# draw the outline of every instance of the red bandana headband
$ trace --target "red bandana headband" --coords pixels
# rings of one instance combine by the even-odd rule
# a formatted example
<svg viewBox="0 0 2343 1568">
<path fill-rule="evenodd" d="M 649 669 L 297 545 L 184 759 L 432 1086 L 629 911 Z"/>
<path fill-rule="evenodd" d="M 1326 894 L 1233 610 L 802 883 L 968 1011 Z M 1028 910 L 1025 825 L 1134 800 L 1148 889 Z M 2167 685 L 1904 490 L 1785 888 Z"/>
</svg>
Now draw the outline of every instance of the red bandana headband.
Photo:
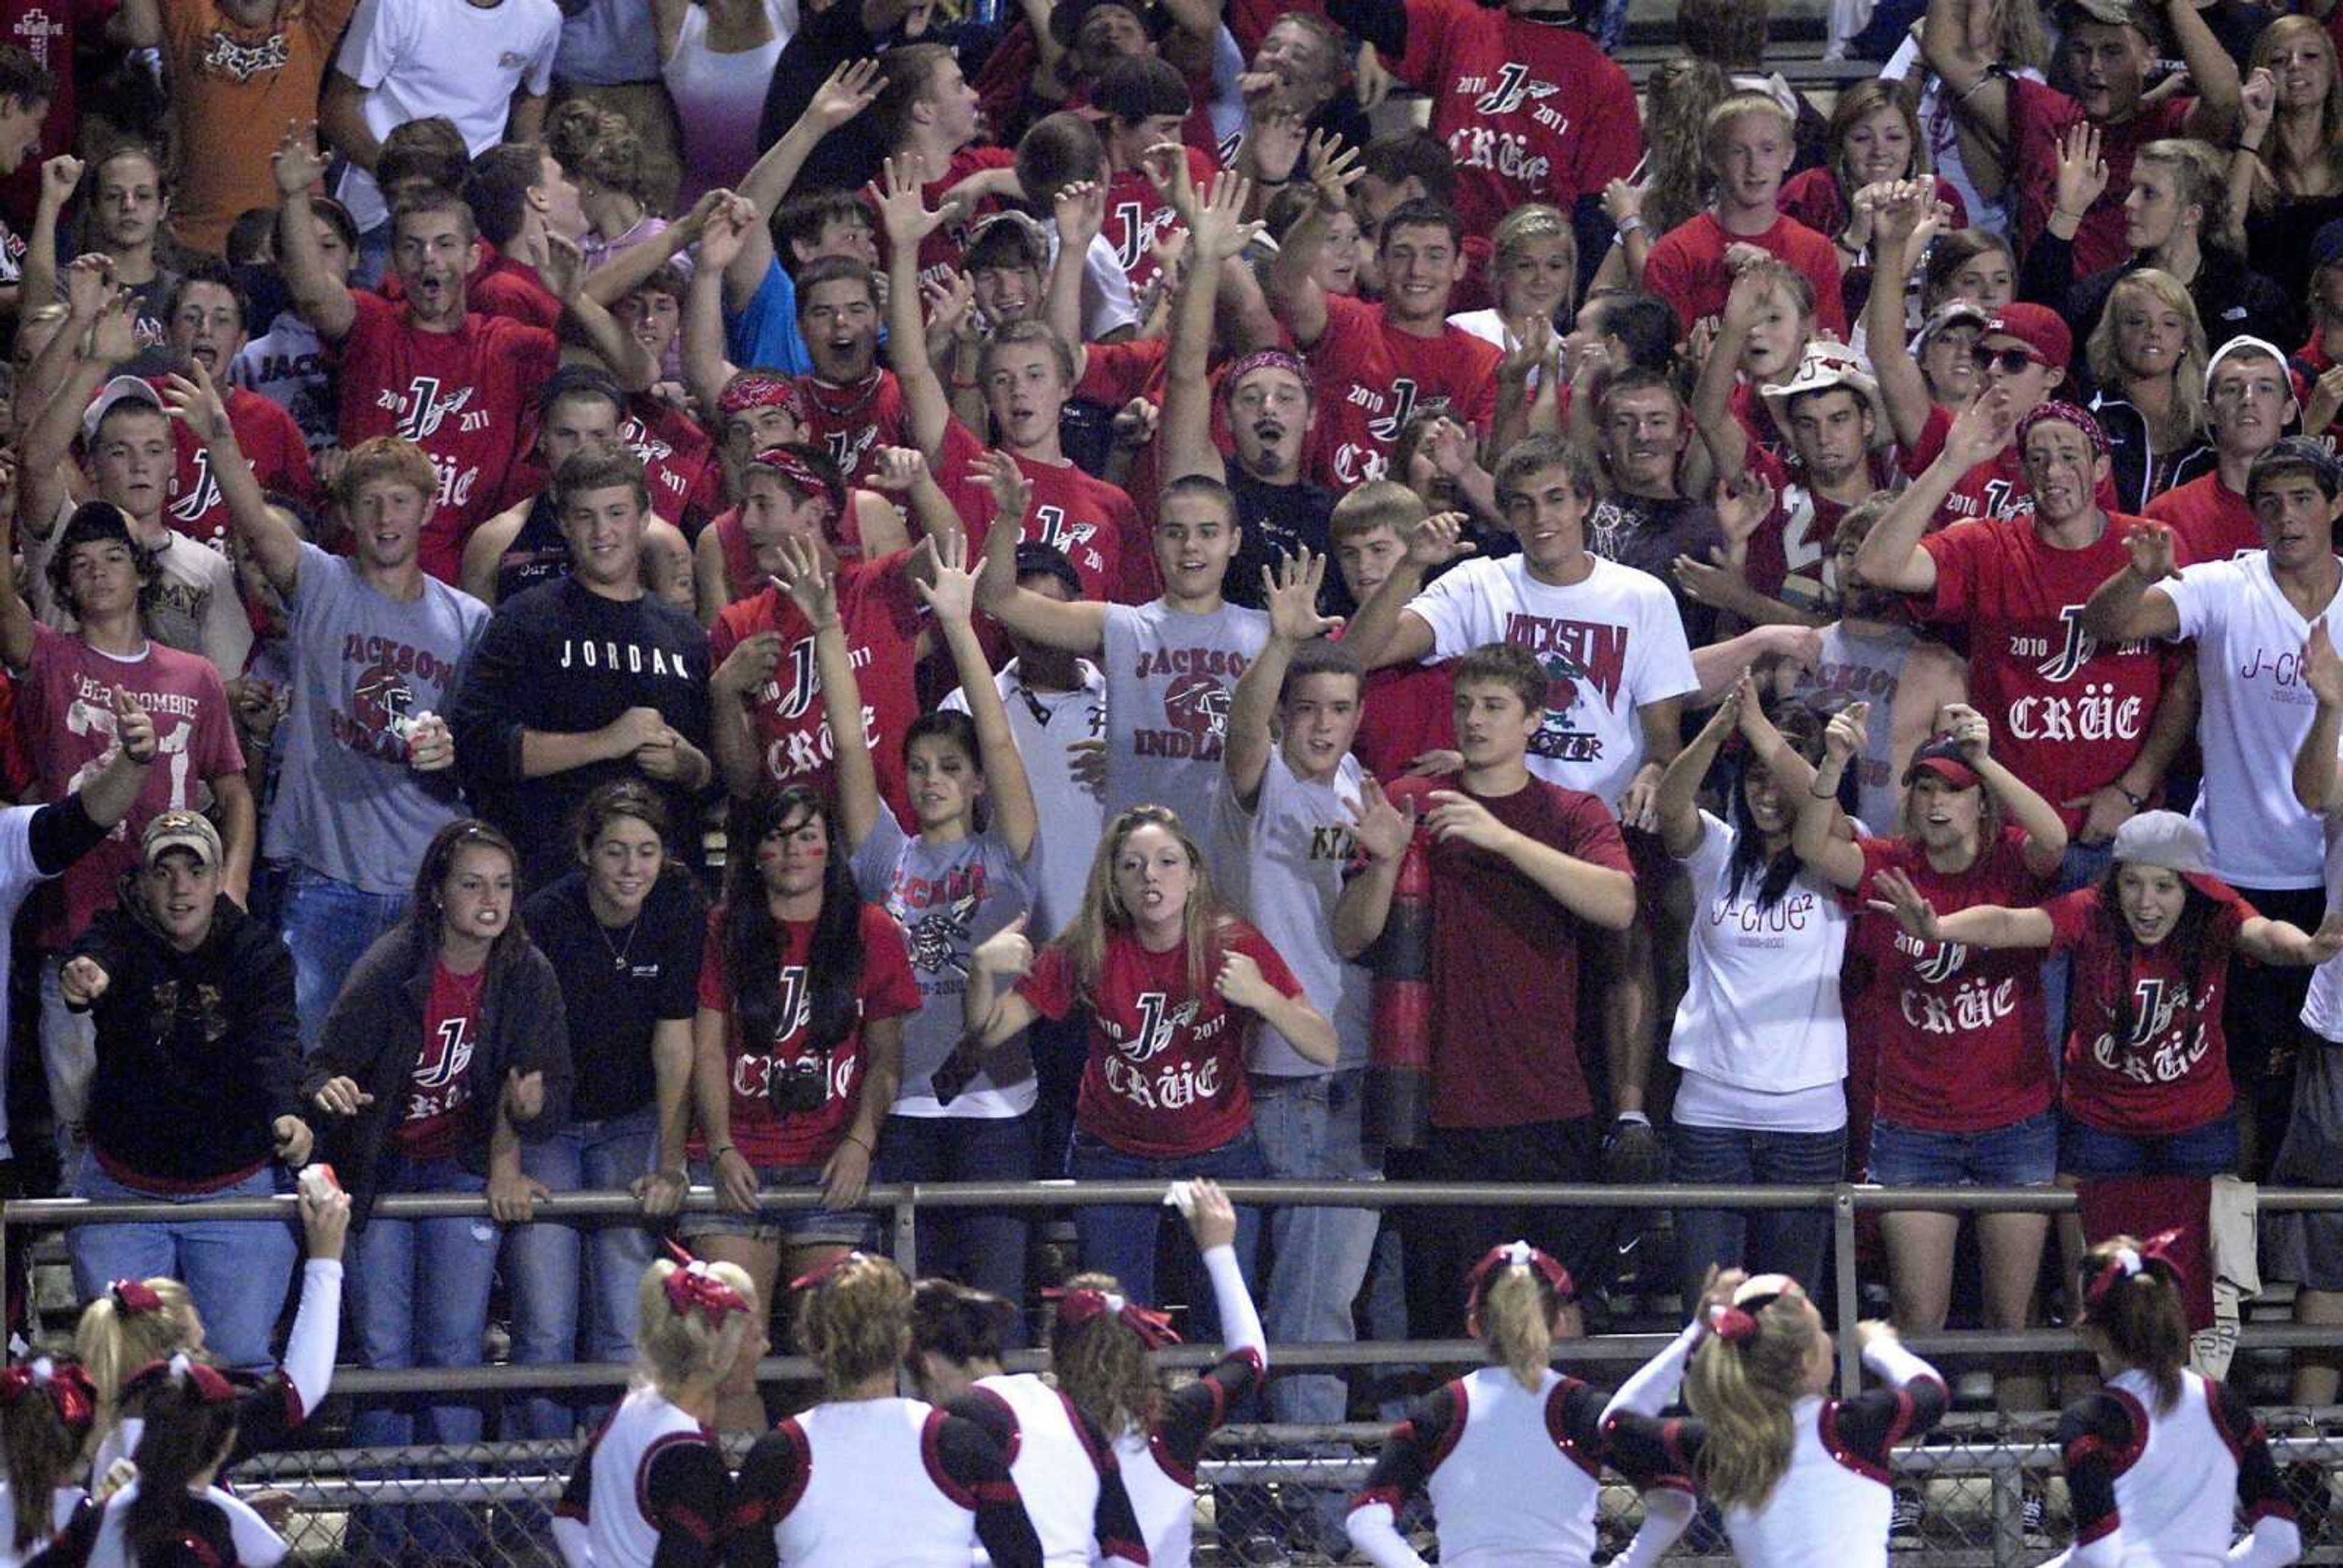
<svg viewBox="0 0 2343 1568">
<path fill-rule="evenodd" d="M 2183 1276 L 2176 1254 L 2180 1231 L 2167 1230 L 2132 1247 L 2117 1248 L 2105 1258 L 2085 1284 L 2084 1302 L 2087 1314 L 2097 1312 L 2110 1292 L 2122 1282 L 2145 1273 L 2160 1272 L 2177 1287 Z"/>
<path fill-rule="evenodd" d="M 1108 1315 L 1117 1318 L 1151 1350 L 1181 1342 L 1166 1314 L 1131 1302 L 1121 1295 L 1091 1288 L 1048 1290 L 1042 1292 L 1044 1299 L 1058 1302 L 1059 1322 L 1071 1329 Z"/>
<path fill-rule="evenodd" d="M 1294 355 L 1281 349 L 1268 348 L 1249 353 L 1231 362 L 1222 374 L 1219 385 L 1223 398 L 1232 400 L 1237 385 L 1247 375 L 1263 367 L 1277 367 L 1293 375 L 1301 383 L 1306 397 L 1314 403 L 1316 392 L 1314 378 L 1306 362 Z"/>
<path fill-rule="evenodd" d="M 677 1265 L 662 1284 L 670 1307 L 680 1316 L 688 1317 L 697 1311 L 711 1327 L 720 1329 L 729 1312 L 749 1311 L 749 1302 L 739 1290 L 714 1274 L 707 1264 L 670 1240 L 667 1245 Z"/>
<path fill-rule="evenodd" d="M 783 447 L 773 447 L 759 452 L 751 459 L 751 466 L 776 474 L 798 488 L 802 495 L 809 497 L 820 496 L 827 498 L 834 509 L 842 508 L 845 498 L 835 479 L 824 475 L 797 454 Z"/>
<path fill-rule="evenodd" d="M 2043 423 L 2056 422 L 2069 424 L 2083 434 L 2098 457 L 2105 458 L 2110 456 L 2109 442 L 2103 427 L 2092 413 L 2076 404 L 2048 399 L 2017 420 L 2013 438 L 2019 452 L 2023 452 L 2026 439 L 2031 429 Z"/>
<path fill-rule="evenodd" d="M 779 408 L 789 412 L 801 426 L 809 422 L 805 398 L 793 378 L 764 372 L 745 372 L 736 376 L 719 395 L 719 409 L 727 417 L 761 408 Z"/>
<path fill-rule="evenodd" d="M 76 1362 L 58 1365 L 46 1356 L 0 1372 L 0 1408 L 11 1407 L 35 1392 L 51 1402 L 61 1422 L 72 1432 L 85 1431 L 95 1418 L 96 1392 L 83 1368 Z"/>
</svg>

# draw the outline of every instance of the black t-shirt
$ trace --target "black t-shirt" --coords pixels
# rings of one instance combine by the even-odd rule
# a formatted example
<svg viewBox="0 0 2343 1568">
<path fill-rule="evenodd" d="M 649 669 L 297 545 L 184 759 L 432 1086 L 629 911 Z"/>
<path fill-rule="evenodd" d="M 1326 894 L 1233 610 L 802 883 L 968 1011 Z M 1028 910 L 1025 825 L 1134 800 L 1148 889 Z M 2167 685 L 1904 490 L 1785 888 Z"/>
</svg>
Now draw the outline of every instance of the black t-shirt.
<svg viewBox="0 0 2343 1568">
<path fill-rule="evenodd" d="M 571 1029 L 571 1053 L 577 1075 L 570 1113 L 574 1121 L 599 1121 L 628 1114 L 653 1103 L 657 1094 L 651 1036 L 658 1021 L 694 1018 L 707 909 L 689 874 L 671 865 L 653 886 L 636 920 L 624 928 L 604 928 L 590 909 L 584 869 L 572 870 L 528 900 L 522 913 L 528 932 L 556 970 Z"/>
<path fill-rule="evenodd" d="M 1617 494 L 1602 498 L 1589 513 L 1585 526 L 1587 549 L 1592 554 L 1653 575 L 1667 587 L 1677 606 L 1690 647 L 1699 648 L 1715 640 L 1716 611 L 1686 598 L 1673 568 L 1676 557 L 1688 556 L 1703 563 L 1710 560 L 1712 549 L 1723 549 L 1726 544 L 1712 507 L 1705 501 L 1685 498 L 1658 500 Z"/>
<path fill-rule="evenodd" d="M 1232 457 L 1226 466 L 1227 480 L 1236 502 L 1242 537 L 1223 581 L 1223 595 L 1229 602 L 1254 609 L 1265 608 L 1261 569 L 1305 547 L 1319 556 L 1329 554 L 1332 494 L 1315 485 L 1274 486 L 1252 478 Z M 1348 616 L 1356 610 L 1344 589 L 1339 569 L 1330 560 L 1321 592 L 1319 608 L 1322 614 Z"/>
</svg>

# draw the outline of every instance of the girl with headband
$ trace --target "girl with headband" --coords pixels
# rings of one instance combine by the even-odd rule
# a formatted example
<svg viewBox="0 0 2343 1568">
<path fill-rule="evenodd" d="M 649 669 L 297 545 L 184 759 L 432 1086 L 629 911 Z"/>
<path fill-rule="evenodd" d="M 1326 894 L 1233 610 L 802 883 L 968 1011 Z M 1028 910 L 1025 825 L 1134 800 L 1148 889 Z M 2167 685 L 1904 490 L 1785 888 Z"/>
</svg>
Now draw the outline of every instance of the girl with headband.
<svg viewBox="0 0 2343 1568">
<path fill-rule="evenodd" d="M 1544 1252 L 1518 1241 L 1491 1249 L 1472 1271 L 1467 1286 L 1469 1327 L 1486 1344 L 1493 1364 L 1450 1383 L 1416 1403 L 1388 1438 L 1347 1523 L 1353 1545 L 1379 1568 L 1423 1568 L 1424 1561 L 1398 1533 L 1396 1518 L 1411 1493 L 1421 1489 L 1431 1495 L 1443 1563 L 1488 1562 L 1581 1568 L 1592 1562 L 1606 1445 L 1601 1429 L 1606 1402 L 1600 1391 L 1549 1365 L 1558 1321 L 1574 1293 L 1567 1270 Z M 1692 1520 L 1691 1494 L 1662 1483 L 1645 1493 L 1646 1522 L 1614 1568 L 1641 1568 L 1657 1563 Z"/>
<path fill-rule="evenodd" d="M 185 1286 L 174 1279 L 120 1280 L 83 1308 L 75 1336 L 75 1352 L 96 1393 L 96 1429 L 99 1435 L 92 1473 L 103 1476 L 115 1460 L 140 1453 L 149 1384 L 134 1384 L 133 1372 L 181 1353 L 202 1356 L 206 1328 Z M 297 1201 L 307 1243 L 299 1302 L 282 1363 L 242 1395 L 236 1449 L 226 1462 L 230 1468 L 249 1455 L 287 1445 L 291 1434 L 327 1396 L 336 1362 L 342 1297 L 344 1246 L 351 1213 L 350 1197 L 338 1188 L 304 1182 Z"/>
<path fill-rule="evenodd" d="M 43 1357 L 0 1372 L 0 1460 L 5 1460 L 5 1480 L 0 1480 L 0 1568 L 18 1568 L 67 1526 L 86 1493 L 68 1480 L 81 1467 L 95 1425 L 96 1395 L 81 1365 Z"/>
<path fill-rule="evenodd" d="M 2057 1430 L 2076 1523 L 2076 1544 L 2044 1568 L 2180 1568 L 2186 1564 L 2227 1564 L 2228 1568 L 2283 1568 L 2301 1556 L 2302 1537 L 2259 1423 L 2241 1392 L 2187 1371 L 2190 1338 L 2171 1251 L 2177 1233 L 2167 1231 L 2146 1241 L 2118 1236 L 2089 1250 L 2077 1269 L 2078 1332 L 2107 1380 L 2103 1389 L 2067 1407 Z M 2233 1521 L 2242 1506 L 2252 1533 L 2232 1547 Z"/>
<path fill-rule="evenodd" d="M 1200 1178 L 1175 1188 L 1211 1281 L 1224 1340 L 1224 1355 L 1198 1379 L 1167 1393 L 1159 1383 L 1148 1352 L 1178 1340 L 1162 1315 L 1128 1299 L 1114 1277 L 1097 1273 L 1078 1274 L 1060 1292 L 1048 1344 L 1057 1386 L 1081 1413 L 1110 1437 L 1152 1568 L 1187 1568 L 1192 1560 L 1196 1469 L 1205 1445 L 1234 1404 L 1259 1387 L 1267 1365 L 1265 1335 L 1236 1259 L 1237 1213 L 1214 1182 Z"/>
<path fill-rule="evenodd" d="M 273 1568 L 287 1556 L 287 1544 L 251 1506 L 216 1485 L 217 1476 L 241 1451 L 239 1426 L 247 1404 L 226 1373 L 183 1352 L 148 1365 L 130 1380 L 145 1412 L 145 1432 L 138 1449 L 136 1476 L 96 1505 L 83 1508 L 55 1544 L 39 1559 L 45 1568 Z"/>
<path fill-rule="evenodd" d="M 1685 1331 L 1624 1385 L 1604 1413 L 1603 1429 L 1617 1462 L 1631 1473 L 1672 1477 L 1668 1484 L 1698 1489 L 1721 1509 L 1733 1547 L 1743 1568 L 1886 1568 L 1891 1503 L 1888 1464 L 1891 1449 L 1934 1428 L 1950 1403 L 1941 1374 L 1903 1347 L 1885 1322 L 1865 1322 L 1856 1328 L 1864 1364 L 1888 1384 L 1847 1400 L 1828 1397 L 1835 1366 L 1835 1342 L 1817 1310 L 1795 1281 L 1777 1273 L 1747 1278 L 1736 1271 L 1717 1275 Z M 1659 1419 L 1682 1382 L 1692 1416 Z"/>
<path fill-rule="evenodd" d="M 882 1564 L 967 1564 L 980 1545 L 997 1568 L 1040 1568 L 1044 1560 L 1037 1534 L 1004 1458 L 981 1428 L 924 1402 L 896 1396 L 897 1379 L 911 1347 L 912 1290 L 900 1270 L 887 1259 L 852 1251 L 790 1285 L 798 1299 L 797 1342 L 820 1368 L 824 1401 L 766 1433 L 749 1452 L 735 1490 L 728 1568 L 879 1568 Z"/>
<path fill-rule="evenodd" d="M 730 1474 L 713 1434 L 719 1387 L 740 1360 L 753 1363 L 765 1350 L 764 1318 L 747 1272 L 735 1263 L 701 1261 L 678 1248 L 673 1261 L 655 1260 L 641 1276 L 636 1306 L 639 1375 L 621 1404 L 582 1452 L 555 1514 L 553 1537 L 569 1568 L 703 1568 L 719 1562 L 731 1489 Z"/>
</svg>

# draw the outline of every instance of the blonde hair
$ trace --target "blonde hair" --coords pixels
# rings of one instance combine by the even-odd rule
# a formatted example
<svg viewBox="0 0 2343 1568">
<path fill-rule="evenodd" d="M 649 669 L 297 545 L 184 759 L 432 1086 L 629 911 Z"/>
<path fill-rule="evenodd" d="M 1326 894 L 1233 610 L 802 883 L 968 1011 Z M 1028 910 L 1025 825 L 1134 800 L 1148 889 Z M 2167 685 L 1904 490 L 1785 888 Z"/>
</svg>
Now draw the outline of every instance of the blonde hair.
<svg viewBox="0 0 2343 1568">
<path fill-rule="evenodd" d="M 1053 1318 L 1048 1340 L 1054 1379 L 1063 1395 L 1112 1439 L 1150 1426 L 1158 1408 L 1160 1390 L 1146 1342 L 1117 1313 L 1104 1312 L 1071 1326 L 1061 1315 Z M 1068 1291 L 1094 1290 L 1105 1294 L 1121 1295 L 1123 1290 L 1114 1276 L 1087 1271 L 1067 1281 Z"/>
<path fill-rule="evenodd" d="M 1192 833 L 1170 808 L 1151 804 L 1129 808 L 1111 819 L 1095 852 L 1078 913 L 1054 941 L 1071 952 L 1079 986 L 1086 995 L 1103 974 L 1109 932 L 1132 930 L 1136 924 L 1115 883 L 1115 865 L 1128 839 L 1141 827 L 1155 826 L 1171 834 L 1186 854 L 1194 881 L 1183 913 L 1187 979 L 1192 994 L 1203 995 L 1219 966 L 1221 929 L 1230 920 L 1222 908 L 1205 858 Z"/>
<path fill-rule="evenodd" d="M 1333 505 L 1328 526 L 1330 540 L 1340 543 L 1387 527 L 1402 534 L 1431 515 L 1427 505 L 1416 492 L 1398 480 L 1373 480 L 1343 494 Z"/>
<path fill-rule="evenodd" d="M 1742 91 L 1730 94 L 1708 111 L 1702 128 L 1701 145 L 1712 176 L 1715 173 L 1719 145 L 1727 126 L 1744 116 L 1770 117 L 1785 136 L 1795 136 L 1795 118 L 1767 93 Z"/>
<path fill-rule="evenodd" d="M 1498 222 L 1492 234 L 1491 278 L 1506 264 L 1516 250 L 1534 240 L 1558 239 L 1564 243 L 1572 260 L 1572 277 L 1560 311 L 1565 315 L 1574 313 L 1577 301 L 1576 268 L 1578 251 L 1575 234 L 1569 218 L 1559 208 L 1544 203 L 1530 203 L 1513 208 Z"/>
<path fill-rule="evenodd" d="M 1721 1509 L 1762 1507 L 1788 1467 L 1794 1447 L 1793 1408 L 1808 1392 L 1807 1369 L 1820 1333 L 1816 1320 L 1802 1309 L 1803 1298 L 1785 1294 L 1755 1312 L 1757 1333 L 1738 1345 L 1715 1335 L 1704 1339 L 1694 1355 L 1684 1387 L 1687 1404 L 1708 1429 L 1700 1461 L 1704 1491 Z"/>
<path fill-rule="evenodd" d="M 762 1310 L 749 1274 L 738 1265 L 728 1261 L 705 1262 L 707 1273 L 739 1292 L 749 1310 L 725 1313 L 719 1325 L 710 1323 L 705 1312 L 697 1309 L 679 1312 L 666 1292 L 667 1282 L 682 1265 L 665 1259 L 655 1261 L 645 1272 L 639 1289 L 637 1348 L 641 1374 L 650 1387 L 670 1401 L 684 1385 L 721 1376 L 734 1366 Z"/>
<path fill-rule="evenodd" d="M 1528 1262 L 1499 1265 L 1485 1277 L 1474 1298 L 1473 1311 L 1479 1335 L 1495 1363 L 1508 1370 L 1525 1390 L 1535 1392 L 1549 1367 L 1554 1342 L 1554 1322 L 1557 1304 L 1552 1287 Z"/>
<path fill-rule="evenodd" d="M 2207 354 L 2206 334 L 2193 300 L 2187 288 L 2169 274 L 2156 268 L 2143 268 L 2125 275 L 2114 284 L 2087 344 L 2087 363 L 2100 387 L 2118 387 L 2123 378 L 2115 340 L 2118 313 L 2143 297 L 2154 305 L 2179 312 L 2187 326 L 2182 356 L 2172 370 L 2174 412 L 2188 439 L 2200 437 L 2205 428 Z"/>
<path fill-rule="evenodd" d="M 97 1428 L 102 1431 L 112 1425 L 122 1390 L 131 1376 L 150 1363 L 194 1348 L 201 1331 L 201 1320 L 186 1285 L 176 1280 L 159 1276 L 143 1282 L 162 1302 L 156 1312 L 126 1312 L 111 1291 L 99 1294 L 84 1308 L 75 1332 L 75 1355 L 86 1371 L 98 1397 Z"/>
<path fill-rule="evenodd" d="M 799 1346 L 820 1365 L 827 1393 L 838 1397 L 876 1375 L 900 1367 L 910 1348 L 912 1289 L 899 1267 L 887 1258 L 858 1252 L 850 1255 L 802 1294 L 796 1317 Z"/>
<path fill-rule="evenodd" d="M 2323 159 L 2329 172 L 2343 177 L 2343 63 L 2339 63 L 2335 42 L 2326 24 L 2302 14 L 2278 15 L 2257 35 L 2247 70 L 2269 67 L 2279 50 L 2300 41 L 2311 41 L 2325 55 L 2330 80 L 2321 110 L 2318 157 Z M 2258 207 L 2273 206 L 2278 195 L 2300 194 L 2309 166 L 2295 164 L 2288 155 L 2286 139 L 2274 134 L 2268 136 L 2257 155 L 2270 180 L 2269 187 L 2256 186 L 2253 203 Z"/>
</svg>

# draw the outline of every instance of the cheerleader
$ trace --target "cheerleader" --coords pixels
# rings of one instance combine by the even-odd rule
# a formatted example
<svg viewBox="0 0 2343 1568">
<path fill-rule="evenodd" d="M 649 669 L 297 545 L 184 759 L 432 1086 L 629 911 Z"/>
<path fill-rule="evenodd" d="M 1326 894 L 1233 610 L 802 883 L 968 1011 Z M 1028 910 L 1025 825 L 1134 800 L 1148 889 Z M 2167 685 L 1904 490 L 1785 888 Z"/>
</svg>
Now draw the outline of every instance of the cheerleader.
<svg viewBox="0 0 2343 1568">
<path fill-rule="evenodd" d="M 144 1392 L 155 1387 L 154 1366 L 177 1354 L 201 1355 L 206 1328 L 185 1286 L 174 1279 L 119 1280 L 84 1309 L 75 1329 L 75 1352 L 96 1392 L 99 1441 L 93 1473 L 103 1476 L 115 1461 L 139 1452 L 144 1424 Z M 299 1303 L 281 1366 L 240 1396 L 236 1444 L 226 1463 L 230 1468 L 253 1454 L 281 1447 L 328 1392 L 337 1355 L 343 1277 L 342 1257 L 351 1213 L 350 1198 L 338 1186 L 312 1180 L 303 1183 L 297 1201 L 307 1244 Z"/>
<path fill-rule="evenodd" d="M 799 1280 L 798 1342 L 821 1369 L 825 1401 L 765 1434 L 750 1451 L 737 1483 L 727 1560 L 731 1568 L 816 1564 L 822 1568 L 965 1568 L 980 1544 L 997 1568 L 1039 1568 L 1044 1560 L 1033 1524 L 1001 1456 L 980 1428 L 923 1402 L 895 1396 L 896 1377 L 910 1349 L 911 1286 L 889 1260 L 853 1251 L 813 1277 Z"/>
<path fill-rule="evenodd" d="M 82 1463 L 96 1421 L 96 1392 L 79 1364 L 44 1357 L 0 1371 L 0 1458 L 5 1458 L 5 1480 L 0 1480 L 0 1568 L 17 1568 L 67 1526 L 86 1493 L 70 1481 Z"/>
<path fill-rule="evenodd" d="M 762 1322 L 747 1272 L 733 1263 L 699 1261 L 678 1249 L 676 1261 L 657 1261 L 644 1272 L 638 1292 L 636 1342 L 643 1376 L 581 1453 L 552 1522 L 554 1538 L 568 1568 L 702 1568 L 721 1559 L 721 1533 L 729 1506 L 730 1475 L 712 1432 L 720 1385 L 740 1358 L 758 1359 L 764 1347 Z"/>
<path fill-rule="evenodd" d="M 910 1363 L 922 1397 L 985 1429 L 1003 1455 L 1027 1506 L 1050 1568 L 1132 1568 L 1148 1561 L 1114 1450 L 1100 1429 L 1061 1392 L 1034 1373 L 1007 1373 L 1001 1369 L 1008 1331 L 1017 1309 L 1003 1298 L 946 1280 L 930 1279 L 915 1286 Z"/>
<path fill-rule="evenodd" d="M 1224 1194 L 1210 1181 L 1200 1179 L 1173 1187 L 1172 1199 L 1183 1210 L 1211 1282 L 1224 1339 L 1224 1355 L 1196 1381 L 1167 1392 L 1158 1384 L 1149 1352 L 1177 1340 L 1163 1316 L 1128 1300 L 1110 1275 L 1077 1274 L 1063 1291 L 1051 1292 L 1058 1305 L 1048 1343 L 1056 1382 L 1074 1406 L 1111 1438 L 1145 1548 L 1145 1559 L 1156 1568 L 1187 1568 L 1191 1562 L 1196 1469 L 1206 1443 L 1233 1404 L 1259 1388 L 1267 1366 L 1265 1335 L 1236 1259 L 1237 1214 Z"/>
<path fill-rule="evenodd" d="M 1780 1273 L 1747 1278 L 1733 1271 L 1717 1277 L 1687 1329 L 1621 1389 L 1603 1415 L 1603 1432 L 1618 1463 L 1631 1473 L 1667 1476 L 1680 1488 L 1697 1486 L 1721 1508 L 1736 1556 L 1745 1568 L 1804 1568 L 1825 1561 L 1842 1568 L 1885 1568 L 1891 1503 L 1888 1461 L 1893 1445 L 1932 1430 L 1950 1402 L 1939 1373 L 1900 1345 L 1888 1324 L 1869 1321 L 1857 1326 L 1864 1363 L 1891 1385 L 1845 1401 L 1827 1397 L 1835 1368 L 1835 1344 L 1817 1311 L 1795 1282 Z M 1659 1420 L 1682 1382 L 1692 1418 Z"/>
<path fill-rule="evenodd" d="M 102 1500 L 83 1509 L 53 1546 L 32 1561 L 32 1568 L 273 1568 L 287 1556 L 287 1543 L 250 1506 L 214 1484 L 218 1474 L 242 1449 L 239 1426 L 250 1402 L 223 1372 L 182 1352 L 136 1373 L 126 1391 L 138 1396 L 144 1419 L 134 1478 Z"/>
<path fill-rule="evenodd" d="M 1605 1401 L 1599 1391 L 1549 1366 L 1557 1324 L 1574 1295 L 1569 1272 L 1546 1253 L 1519 1241 L 1492 1249 L 1472 1271 L 1467 1286 L 1467 1325 L 1488 1348 L 1493 1365 L 1447 1384 L 1416 1404 L 1386 1441 L 1365 1488 L 1348 1514 L 1349 1539 L 1378 1568 L 1423 1568 L 1423 1560 L 1398 1533 L 1395 1519 L 1410 1494 L 1421 1489 L 1431 1495 L 1443 1563 L 1552 1564 L 1556 1568 L 1584 1568 L 1592 1562 L 1605 1443 L 1601 1433 Z M 1692 1521 L 1693 1499 L 1683 1490 L 1662 1485 L 1645 1493 L 1646 1521 L 1616 1568 L 1643 1568 L 1656 1563 Z"/>
<path fill-rule="evenodd" d="M 2283 1568 L 2302 1554 L 2301 1536 L 2258 1422 L 2237 1390 L 2186 1371 L 2190 1340 L 2175 1267 L 2166 1251 L 2177 1234 L 2168 1231 L 2146 1242 L 2120 1236 L 2092 1248 L 2078 1265 L 2079 1336 L 2098 1361 L 2106 1386 L 2065 1410 L 2058 1434 L 2076 1522 L 2076 1544 L 2044 1568 Z M 2252 1533 L 2231 1546 L 2234 1514 L 2241 1503 Z"/>
</svg>

